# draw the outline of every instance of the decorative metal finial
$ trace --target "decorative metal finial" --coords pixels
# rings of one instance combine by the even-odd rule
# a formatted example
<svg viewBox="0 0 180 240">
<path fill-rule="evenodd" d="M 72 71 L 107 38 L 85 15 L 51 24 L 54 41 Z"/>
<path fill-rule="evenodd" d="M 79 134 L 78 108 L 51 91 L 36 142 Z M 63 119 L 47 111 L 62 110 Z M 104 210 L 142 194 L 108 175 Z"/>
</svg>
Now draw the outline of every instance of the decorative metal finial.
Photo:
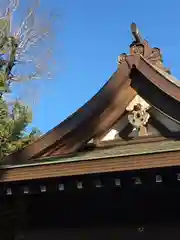
<svg viewBox="0 0 180 240">
<path fill-rule="evenodd" d="M 143 43 L 143 39 L 140 34 L 139 30 L 134 22 L 133 24 L 132 22 L 131 27 L 131 31 L 134 37 L 136 42 L 141 43 Z"/>
</svg>

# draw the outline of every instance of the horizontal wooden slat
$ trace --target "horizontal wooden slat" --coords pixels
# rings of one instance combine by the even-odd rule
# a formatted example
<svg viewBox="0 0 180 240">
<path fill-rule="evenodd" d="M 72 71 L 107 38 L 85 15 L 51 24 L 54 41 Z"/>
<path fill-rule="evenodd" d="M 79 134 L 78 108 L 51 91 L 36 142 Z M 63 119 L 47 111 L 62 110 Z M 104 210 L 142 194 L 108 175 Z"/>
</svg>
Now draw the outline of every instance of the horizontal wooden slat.
<svg viewBox="0 0 180 240">
<path fill-rule="evenodd" d="M 118 157 L 106 159 L 94 160 L 81 161 L 72 163 L 72 162 L 65 163 L 61 163 L 46 165 L 32 166 L 19 168 L 15 168 L 4 170 L 0 170 L 1 178 L 0 182 L 21 181 L 35 179 L 48 178 L 66 176 L 79 175 L 96 173 L 109 172 L 122 171 L 143 169 L 165 167 L 176 166 L 180 166 L 180 151 L 172 152 L 155 154 L 151 154 L 136 156 L 122 157 Z"/>
</svg>

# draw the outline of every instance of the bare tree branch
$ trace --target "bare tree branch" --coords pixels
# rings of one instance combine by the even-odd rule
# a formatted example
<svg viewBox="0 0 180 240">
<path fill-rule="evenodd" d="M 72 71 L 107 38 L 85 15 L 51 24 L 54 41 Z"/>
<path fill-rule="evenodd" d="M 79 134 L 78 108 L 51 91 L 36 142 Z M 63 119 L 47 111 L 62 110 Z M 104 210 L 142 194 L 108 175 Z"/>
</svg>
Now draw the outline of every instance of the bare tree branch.
<svg viewBox="0 0 180 240">
<path fill-rule="evenodd" d="M 52 49 L 49 48 L 52 46 L 52 36 L 53 34 L 52 27 L 54 19 L 52 21 L 52 12 L 46 20 L 41 21 L 41 17 L 39 22 L 37 11 L 40 4 L 40 0 L 35 0 L 34 2 L 28 10 L 27 15 L 23 19 L 20 24 L 18 29 L 13 32 L 12 28 L 14 13 L 18 12 L 18 8 L 20 5 L 20 0 L 9 0 L 8 4 L 5 10 L 4 14 L 0 19 L 0 71 L 5 68 L 5 71 L 1 77 L 0 81 L 4 81 L 5 77 L 7 80 L 7 87 L 11 87 L 11 83 L 19 82 L 23 82 L 40 79 L 44 77 L 47 79 L 51 79 L 51 69 L 48 69 L 52 58 Z M 27 71 L 24 70 L 26 67 Z M 49 46 L 46 44 L 49 43 Z"/>
</svg>

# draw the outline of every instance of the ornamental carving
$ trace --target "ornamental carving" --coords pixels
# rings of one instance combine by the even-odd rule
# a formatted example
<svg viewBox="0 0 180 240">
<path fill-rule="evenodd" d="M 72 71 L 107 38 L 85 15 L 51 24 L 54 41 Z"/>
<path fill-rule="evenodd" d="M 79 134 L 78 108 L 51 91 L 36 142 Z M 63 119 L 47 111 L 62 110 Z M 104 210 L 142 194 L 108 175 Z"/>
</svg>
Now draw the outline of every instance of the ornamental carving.
<svg viewBox="0 0 180 240">
<path fill-rule="evenodd" d="M 170 70 L 166 68 L 163 64 L 162 54 L 161 53 L 160 49 L 155 47 L 153 48 L 151 48 L 147 41 L 143 39 L 135 23 L 132 23 L 131 26 L 131 31 L 134 38 L 134 40 L 130 46 L 130 55 L 141 55 L 152 64 L 164 71 L 170 74 Z M 118 64 L 121 64 L 125 58 L 125 54 L 123 54 L 119 56 L 118 60 Z"/>
<path fill-rule="evenodd" d="M 148 112 L 151 106 L 143 99 L 138 95 L 136 95 L 136 96 L 130 103 L 127 107 L 126 109 L 129 113 L 128 114 L 128 119 L 129 123 L 133 126 L 133 130 L 136 131 L 138 131 L 139 135 L 143 136 L 146 135 L 147 135 L 147 131 L 146 127 L 148 123 L 150 116 L 150 115 Z"/>
<path fill-rule="evenodd" d="M 130 49 L 130 54 L 133 55 L 144 55 L 144 45 L 142 44 L 135 44 L 131 46 Z"/>
<path fill-rule="evenodd" d="M 118 64 L 123 64 L 121 63 L 125 62 L 126 58 L 127 55 L 124 53 L 118 56 Z"/>
<path fill-rule="evenodd" d="M 143 106 L 139 103 L 134 106 L 133 111 L 131 111 L 128 115 L 128 120 L 132 125 L 135 129 L 139 130 L 142 127 L 140 126 L 145 126 L 147 124 L 150 117 L 149 113 L 145 110 L 147 109 L 143 109 Z"/>
</svg>

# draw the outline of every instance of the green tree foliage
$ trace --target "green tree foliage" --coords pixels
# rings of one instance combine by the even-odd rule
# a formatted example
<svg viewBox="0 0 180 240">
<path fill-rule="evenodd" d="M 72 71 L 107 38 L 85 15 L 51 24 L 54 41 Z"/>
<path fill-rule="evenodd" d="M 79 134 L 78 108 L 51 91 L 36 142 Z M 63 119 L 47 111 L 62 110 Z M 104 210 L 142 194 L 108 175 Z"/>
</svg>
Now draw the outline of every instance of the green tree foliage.
<svg viewBox="0 0 180 240">
<path fill-rule="evenodd" d="M 15 101 L 11 104 L 7 101 L 6 96 L 7 94 L 11 93 L 11 83 L 14 81 L 19 82 L 19 79 L 23 79 L 21 75 L 15 77 L 13 70 L 17 63 L 23 59 L 23 56 L 26 61 L 27 59 L 25 55 L 29 46 L 34 44 L 42 37 L 46 34 L 46 31 L 41 34 L 42 35 L 37 35 L 33 28 L 27 25 L 32 23 L 33 11 L 29 11 L 28 15 L 24 21 L 23 21 L 19 31 L 12 35 L 11 29 L 12 13 L 17 6 L 18 1 L 13 0 L 8 7 L 6 13 L 4 17 L 0 18 L 0 161 L 4 160 L 4 157 L 13 152 L 26 146 L 39 137 L 40 133 L 35 127 L 30 133 L 27 132 L 27 128 L 29 124 L 32 120 L 32 113 L 30 109 L 19 101 Z M 28 79 L 35 77 L 38 74 L 34 73 Z"/>
<path fill-rule="evenodd" d="M 0 9 L 2 17 L 0 15 L 0 161 L 2 161 L 6 155 L 24 147 L 39 137 L 40 133 L 37 129 L 33 129 L 30 133 L 26 130 L 32 119 L 32 111 L 20 101 L 14 101 L 10 104 L 7 97 L 12 91 L 13 84 L 19 84 L 24 81 L 35 80 L 43 77 L 47 79 L 51 78 L 48 69 L 47 63 L 51 62 L 51 54 L 52 38 L 53 34 L 52 30 L 54 25 L 54 15 L 52 14 L 47 18 L 43 17 L 35 18 L 37 8 L 38 10 L 40 5 L 40 0 L 21 1 L 21 3 L 26 2 L 26 7 L 29 9 L 26 15 L 20 23 L 19 27 L 13 31 L 13 19 L 14 15 L 19 17 L 18 8 L 20 5 L 20 0 L 8 0 L 4 10 Z M 28 1 L 32 5 L 28 7 Z M 49 42 L 43 41 L 49 39 Z M 22 68 L 18 69 L 21 64 Z M 2 1 L 0 0 L 0 7 Z M 43 19 L 42 22 L 38 20 Z"/>
<path fill-rule="evenodd" d="M 4 157 L 9 154 L 15 151 L 24 147 L 29 144 L 33 141 L 38 137 L 40 133 L 37 129 L 33 129 L 30 133 L 26 133 L 26 129 L 29 123 L 31 123 L 32 119 L 32 115 L 31 111 L 27 107 L 23 105 L 18 101 L 16 101 L 13 105 L 11 110 L 10 110 L 8 102 L 6 102 L 1 96 L 0 101 L 0 158 L 2 161 Z"/>
<path fill-rule="evenodd" d="M 15 101 L 11 106 L 8 101 L 5 100 L 4 95 L 10 92 L 10 86 L 13 66 L 15 65 L 16 61 L 16 51 L 18 44 L 14 37 L 10 36 L 5 39 L 3 39 L 0 50 L 1 57 L 0 58 L 0 160 L 3 160 L 5 156 L 24 147 L 29 144 L 36 139 L 39 135 L 39 130 L 33 129 L 30 133 L 26 133 L 27 126 L 32 120 L 32 113 L 30 109 L 19 101 Z M 9 58 L 5 58 L 8 54 Z"/>
</svg>

